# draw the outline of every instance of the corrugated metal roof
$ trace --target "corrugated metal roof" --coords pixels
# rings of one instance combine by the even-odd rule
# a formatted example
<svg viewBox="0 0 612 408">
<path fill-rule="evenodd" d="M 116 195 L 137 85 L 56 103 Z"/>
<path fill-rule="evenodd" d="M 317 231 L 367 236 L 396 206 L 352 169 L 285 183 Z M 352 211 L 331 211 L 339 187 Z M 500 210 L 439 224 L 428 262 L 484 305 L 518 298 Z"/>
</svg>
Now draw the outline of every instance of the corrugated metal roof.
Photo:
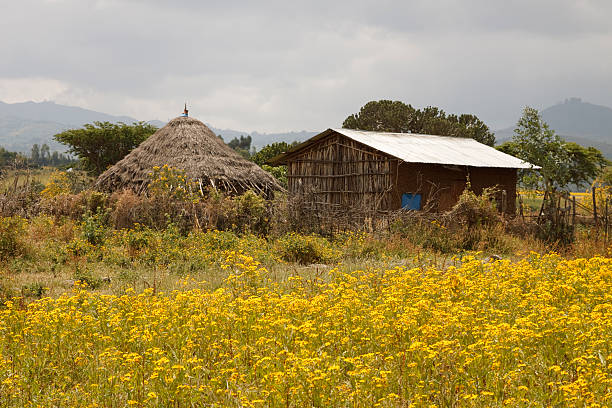
<svg viewBox="0 0 612 408">
<path fill-rule="evenodd" d="M 297 151 L 309 144 L 334 131 L 356 141 L 397 158 L 405 162 L 483 167 L 527 169 L 531 168 L 535 169 L 539 167 L 523 161 L 515 157 L 499 151 L 494 148 L 478 142 L 474 139 L 420 134 L 375 132 L 337 128 L 330 129 L 295 147 L 285 154 L 273 159 L 274 162 L 282 162 L 284 157 L 288 153 Z"/>
</svg>

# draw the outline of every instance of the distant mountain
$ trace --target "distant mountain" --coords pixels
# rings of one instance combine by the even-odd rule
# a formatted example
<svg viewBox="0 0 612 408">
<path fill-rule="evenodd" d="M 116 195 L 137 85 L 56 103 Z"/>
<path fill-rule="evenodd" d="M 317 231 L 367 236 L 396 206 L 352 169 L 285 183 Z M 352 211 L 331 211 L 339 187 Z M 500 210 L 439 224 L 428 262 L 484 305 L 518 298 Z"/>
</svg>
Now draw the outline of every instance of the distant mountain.
<svg viewBox="0 0 612 408">
<path fill-rule="evenodd" d="M 51 151 L 57 150 L 63 152 L 67 150 L 65 146 L 58 143 L 53 140 L 54 135 L 70 128 L 76 128 L 95 121 L 107 121 L 115 123 L 122 122 L 130 124 L 138 120 L 128 116 L 116 116 L 77 107 L 62 105 L 51 102 L 30 102 L 9 104 L 0 101 L 0 146 L 10 151 L 29 152 L 33 144 L 48 144 Z M 269 133 L 247 132 L 228 129 L 217 129 L 210 125 L 212 131 L 223 137 L 226 142 L 242 135 L 252 135 L 253 145 L 258 149 L 270 143 L 281 141 L 291 142 L 306 140 L 316 133 L 308 131 L 280 133 Z M 151 119 L 148 123 L 161 128 L 166 122 Z"/>
<path fill-rule="evenodd" d="M 584 102 L 579 98 L 570 98 L 563 102 L 547 108 L 541 111 L 543 120 L 558 134 L 566 140 L 575 142 L 584 146 L 590 146 L 598 148 L 607 158 L 612 160 L 612 108 Z M 514 132 L 514 126 L 495 131 L 497 144 L 511 139 Z"/>
<path fill-rule="evenodd" d="M 12 151 L 29 152 L 32 145 L 46 143 L 51 150 L 66 151 L 66 147 L 52 140 L 54 135 L 70 128 L 80 127 L 86 123 L 91 123 L 95 121 L 102 121 L 132 123 L 137 120 L 127 116 L 116 116 L 81 108 L 57 104 L 53 102 L 29 102 L 9 104 L 0 101 L 0 146 Z"/>
<path fill-rule="evenodd" d="M 249 132 L 238 131 L 229 129 L 218 129 L 208 124 L 207 124 L 215 134 L 220 135 L 226 143 L 236 137 L 251 135 L 252 139 L 252 145 L 259 149 L 269 144 L 277 142 L 285 142 L 290 143 L 296 141 L 304 141 L 317 134 L 319 132 L 305 131 L 294 131 L 282 133 L 261 133 L 254 131 L 249 133 Z"/>
</svg>

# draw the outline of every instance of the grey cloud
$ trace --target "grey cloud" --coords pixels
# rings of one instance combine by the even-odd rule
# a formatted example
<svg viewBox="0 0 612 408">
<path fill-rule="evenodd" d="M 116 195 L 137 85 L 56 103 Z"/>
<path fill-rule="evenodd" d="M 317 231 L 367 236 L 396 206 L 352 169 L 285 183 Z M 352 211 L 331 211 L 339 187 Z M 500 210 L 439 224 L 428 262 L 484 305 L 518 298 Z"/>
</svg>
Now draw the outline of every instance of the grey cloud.
<svg viewBox="0 0 612 408">
<path fill-rule="evenodd" d="M 387 98 L 400 99 L 418 106 L 433 104 L 451 111 L 476 113 L 495 127 L 507 125 L 514 121 L 523 104 L 544 106 L 576 94 L 594 102 L 612 105 L 612 86 L 609 75 L 612 58 L 612 26 L 608 20 L 612 10 L 612 3 L 605 1 L 568 0 L 514 1 L 469 0 L 461 1 L 312 1 L 306 2 L 266 1 L 56 0 L 24 0 L 18 4 L 9 2 L 0 15 L 0 35 L 11 40 L 0 43 L 0 79 L 40 78 L 61 81 L 68 89 L 56 95 L 61 102 L 81 104 L 94 109 L 140 117 L 168 119 L 185 98 L 215 126 L 265 131 L 321 128 L 336 125 L 370 99 Z"/>
</svg>

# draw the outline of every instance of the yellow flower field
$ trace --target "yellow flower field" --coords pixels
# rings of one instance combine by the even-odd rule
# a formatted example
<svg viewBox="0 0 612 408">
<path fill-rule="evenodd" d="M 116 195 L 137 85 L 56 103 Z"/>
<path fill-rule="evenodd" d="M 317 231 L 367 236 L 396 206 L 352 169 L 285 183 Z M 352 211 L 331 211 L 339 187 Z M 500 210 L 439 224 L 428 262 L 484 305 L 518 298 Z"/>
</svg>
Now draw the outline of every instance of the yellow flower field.
<svg viewBox="0 0 612 408">
<path fill-rule="evenodd" d="M 148 406 L 322 407 L 469 406 L 612 406 L 612 260 L 605 258 L 566 260 L 556 255 L 539 256 L 534 254 L 519 262 L 499 261 L 489 264 L 468 256 L 459 267 L 445 270 L 423 269 L 358 270 L 347 274 L 334 269 L 328 278 L 307 280 L 296 275 L 282 282 L 270 279 L 266 270 L 249 256 L 235 255 L 224 265 L 230 273 L 222 287 L 213 291 L 185 278 L 183 290 L 164 293 L 126 291 L 122 296 L 96 294 L 83 287 L 56 299 L 45 298 L 26 305 L 16 298 L 0 311 L 0 407 L 54 406 L 94 406 L 103 407 Z"/>
</svg>

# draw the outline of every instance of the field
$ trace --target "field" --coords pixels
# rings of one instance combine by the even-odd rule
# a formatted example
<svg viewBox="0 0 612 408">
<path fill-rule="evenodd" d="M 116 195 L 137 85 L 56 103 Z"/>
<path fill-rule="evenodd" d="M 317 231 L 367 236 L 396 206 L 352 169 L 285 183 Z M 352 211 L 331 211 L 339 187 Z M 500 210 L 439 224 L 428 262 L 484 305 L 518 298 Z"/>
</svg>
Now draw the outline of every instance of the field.
<svg viewBox="0 0 612 408">
<path fill-rule="evenodd" d="M 453 214 L 436 218 L 425 215 L 397 216 L 375 232 L 340 232 L 324 235 L 297 233 L 283 197 L 270 203 L 251 193 L 232 198 L 216 194 L 192 198 L 186 189 L 168 189 L 167 184 L 176 177 L 162 177 L 159 191 L 153 188 L 150 198 L 124 192 L 109 196 L 88 190 L 72 193 L 77 178 L 56 172 L 41 192 L 30 188 L 3 198 L 3 210 L 13 215 L 0 217 L 0 407 L 125 407 L 194 406 L 265 407 L 342 406 L 367 407 L 612 406 L 612 347 L 612 249 L 607 236 L 593 225 L 578 225 L 571 244 L 563 245 L 534 238 L 533 227 L 520 220 L 501 219 L 490 200 L 465 193 Z"/>
<path fill-rule="evenodd" d="M 493 242 L 490 235 L 481 236 L 483 252 L 456 249 L 442 225 L 430 222 L 414 234 L 413 226 L 385 235 L 346 233 L 330 238 L 292 233 L 270 236 L 217 230 L 182 232 L 171 225 L 162 230 L 139 226 L 119 230 L 107 227 L 94 215 L 80 221 L 41 215 L 30 219 L 2 218 L 0 308 L 0 400 L 5 407 L 40 406 L 285 406 L 610 406 L 612 399 L 610 360 L 612 356 L 612 262 L 608 257 L 606 243 L 593 244 L 584 231 L 582 241 L 561 254 L 545 254 L 547 246 L 511 237 Z M 487 256 L 494 250 L 506 259 L 495 261 Z M 542 254 L 522 250 L 528 246 Z"/>
</svg>

